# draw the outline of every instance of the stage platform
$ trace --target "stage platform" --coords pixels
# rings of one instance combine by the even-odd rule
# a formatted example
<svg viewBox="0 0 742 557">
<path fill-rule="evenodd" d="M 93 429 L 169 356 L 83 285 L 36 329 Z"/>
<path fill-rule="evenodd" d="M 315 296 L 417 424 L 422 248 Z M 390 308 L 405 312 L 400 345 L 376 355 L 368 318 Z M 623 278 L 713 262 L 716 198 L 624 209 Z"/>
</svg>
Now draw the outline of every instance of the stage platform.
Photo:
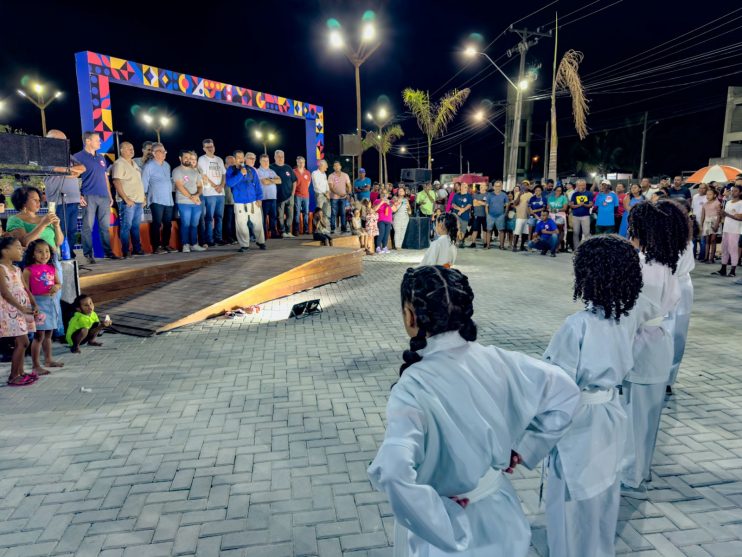
<svg viewBox="0 0 742 557">
<path fill-rule="evenodd" d="M 219 315 L 227 310 L 254 305 L 361 274 L 363 269 L 363 251 L 354 247 L 326 247 L 308 245 L 309 236 L 303 238 L 268 241 L 268 249 L 264 251 L 252 247 L 248 253 L 237 253 L 237 245 L 212 248 L 205 252 L 184 254 L 180 253 L 146 256 L 119 261 L 100 260 L 96 265 L 80 265 L 80 290 L 93 296 L 99 316 L 109 314 L 118 332 L 139 336 L 149 336 Z M 341 245 L 355 245 L 346 237 L 339 237 Z"/>
</svg>

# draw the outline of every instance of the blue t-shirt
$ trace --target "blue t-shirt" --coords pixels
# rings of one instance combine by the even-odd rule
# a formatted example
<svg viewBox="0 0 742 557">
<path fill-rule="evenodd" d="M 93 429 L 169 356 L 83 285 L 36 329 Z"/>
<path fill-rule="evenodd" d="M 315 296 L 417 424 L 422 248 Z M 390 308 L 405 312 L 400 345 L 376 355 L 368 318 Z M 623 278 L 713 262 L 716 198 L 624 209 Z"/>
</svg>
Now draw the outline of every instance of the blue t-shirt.
<svg viewBox="0 0 742 557">
<path fill-rule="evenodd" d="M 506 193 L 502 192 L 496 195 L 493 191 L 486 194 L 486 200 L 488 204 L 488 211 L 490 216 L 495 217 L 502 215 L 505 211 L 505 208 L 508 202 L 508 197 Z"/>
<path fill-rule="evenodd" d="M 354 181 L 354 191 L 356 195 L 359 200 L 368 199 L 370 200 L 371 186 L 371 180 L 367 177 L 363 179 L 359 178 Z M 368 190 L 364 191 L 358 191 L 365 187 L 368 187 Z"/>
<path fill-rule="evenodd" d="M 142 180 L 148 204 L 157 204 L 165 206 L 174 206 L 172 193 L 174 188 L 171 176 L 171 170 L 169 164 L 165 161 L 160 165 L 153 159 L 145 163 L 142 173 Z"/>
<path fill-rule="evenodd" d="M 582 192 L 575 191 L 572 197 L 571 202 L 576 205 L 583 204 L 588 204 L 592 198 L 592 194 L 586 191 Z M 572 209 L 572 213 L 574 217 L 582 217 L 589 216 L 590 212 L 590 208 L 586 206 L 580 206 Z"/>
<path fill-rule="evenodd" d="M 452 202 L 452 212 L 455 215 L 465 221 L 468 221 L 470 216 L 470 209 L 461 214 L 453 207 L 455 205 L 461 208 L 472 205 L 473 201 L 472 195 L 470 193 L 464 194 L 459 193 L 454 195 Z"/>
<path fill-rule="evenodd" d="M 602 192 L 597 195 L 595 202 L 598 211 L 596 224 L 599 226 L 614 226 L 615 222 L 615 211 L 618 206 L 618 197 L 614 192 L 602 193 Z"/>
<path fill-rule="evenodd" d="M 529 200 L 529 208 L 534 212 L 536 217 L 537 217 L 541 210 L 543 210 L 546 206 L 547 202 L 546 198 L 542 196 L 538 197 L 534 194 Z"/>
<path fill-rule="evenodd" d="M 86 196 L 91 195 L 105 197 L 109 197 L 109 191 L 107 183 L 106 174 L 108 164 L 105 157 L 97 153 L 93 155 L 83 150 L 72 156 L 84 165 L 86 170 L 80 175 L 81 183 L 81 193 Z"/>
<path fill-rule="evenodd" d="M 557 230 L 557 225 L 553 219 L 549 218 L 545 221 L 539 220 L 536 224 L 535 228 L 535 232 L 539 235 L 540 239 L 548 242 L 553 234 L 548 234 L 543 232 L 544 230 L 548 231 L 552 231 Z"/>
</svg>

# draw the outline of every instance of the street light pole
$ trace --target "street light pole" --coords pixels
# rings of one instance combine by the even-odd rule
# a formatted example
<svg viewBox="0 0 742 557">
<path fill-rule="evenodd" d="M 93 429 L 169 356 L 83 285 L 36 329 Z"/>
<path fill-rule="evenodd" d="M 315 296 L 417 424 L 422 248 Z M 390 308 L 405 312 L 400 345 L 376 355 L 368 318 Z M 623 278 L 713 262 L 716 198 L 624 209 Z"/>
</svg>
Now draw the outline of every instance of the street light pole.
<svg viewBox="0 0 742 557">
<path fill-rule="evenodd" d="M 351 50 L 346 43 L 340 32 L 338 23 L 334 20 L 338 28 L 332 29 L 330 33 L 330 44 L 335 48 L 341 48 L 348 59 L 354 67 L 356 98 L 356 122 L 357 126 L 356 133 L 360 146 L 362 139 L 361 119 L 362 121 L 361 104 L 361 95 L 360 68 L 377 49 L 382 44 L 378 41 L 369 47 L 369 42 L 375 38 L 376 32 L 373 22 L 369 21 L 364 24 L 360 42 L 358 47 L 354 50 Z M 362 149 L 358 154 L 358 168 L 362 167 Z"/>
<path fill-rule="evenodd" d="M 642 137 L 642 142 L 640 160 L 640 166 L 638 176 L 640 181 L 644 176 L 644 166 L 645 154 L 646 140 L 648 128 L 648 111 L 645 111 L 644 118 Z"/>
<path fill-rule="evenodd" d="M 38 97 L 35 99 L 30 96 L 24 91 L 20 89 L 17 90 L 18 94 L 29 101 L 40 110 L 42 126 L 42 135 L 46 137 L 47 131 L 45 109 L 57 99 L 61 96 L 61 92 L 57 91 L 49 100 L 44 101 L 43 91 L 44 87 L 38 83 L 33 85 L 33 89 Z"/>
<path fill-rule="evenodd" d="M 511 31 L 518 34 L 521 39 L 517 46 L 517 50 L 520 55 L 520 59 L 517 91 L 512 134 L 512 139 L 510 148 L 509 165 L 506 188 L 508 192 L 514 189 L 517 181 L 517 163 L 519 150 L 521 121 L 523 98 L 522 92 L 525 75 L 525 70 L 526 54 L 529 48 L 538 43 L 538 37 L 550 37 L 552 33 L 542 33 L 539 29 L 534 32 L 527 29 L 518 30 L 511 27 Z M 513 51 L 509 49 L 508 54 L 512 55 Z M 533 36 L 537 38 L 533 40 L 528 40 Z"/>
</svg>

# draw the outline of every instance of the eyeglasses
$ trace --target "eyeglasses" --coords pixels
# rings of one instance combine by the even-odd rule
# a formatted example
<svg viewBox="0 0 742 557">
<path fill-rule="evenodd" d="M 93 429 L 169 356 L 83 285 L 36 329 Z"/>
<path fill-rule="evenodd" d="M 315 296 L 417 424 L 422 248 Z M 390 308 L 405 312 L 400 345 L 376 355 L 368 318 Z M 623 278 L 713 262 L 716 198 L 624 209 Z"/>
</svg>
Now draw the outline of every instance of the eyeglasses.
<svg viewBox="0 0 742 557">
<path fill-rule="evenodd" d="M 161 153 L 165 154 L 168 152 L 162 149 L 156 149 L 158 150 L 154 150 L 153 153 Z"/>
</svg>

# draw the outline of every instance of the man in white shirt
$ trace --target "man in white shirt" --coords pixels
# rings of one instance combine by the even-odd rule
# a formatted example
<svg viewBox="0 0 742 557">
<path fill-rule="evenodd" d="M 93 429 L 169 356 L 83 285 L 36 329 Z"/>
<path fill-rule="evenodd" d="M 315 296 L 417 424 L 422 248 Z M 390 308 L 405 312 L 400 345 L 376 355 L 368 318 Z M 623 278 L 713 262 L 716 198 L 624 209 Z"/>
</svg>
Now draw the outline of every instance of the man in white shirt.
<svg viewBox="0 0 742 557">
<path fill-rule="evenodd" d="M 327 160 L 322 159 L 318 161 L 318 169 L 312 172 L 312 181 L 315 198 L 316 206 L 321 208 L 324 215 L 330 215 L 329 190 L 329 186 L 326 173 L 328 168 Z"/>
<path fill-rule="evenodd" d="M 701 223 L 701 214 L 703 207 L 707 201 L 706 196 L 708 189 L 707 183 L 700 184 L 697 192 L 693 195 L 691 203 L 694 218 L 700 229 Z M 700 258 L 703 258 L 705 251 L 705 240 L 703 236 L 699 234 L 699 239 L 693 238 L 694 253 L 694 257 L 698 255 L 697 248 L 700 244 Z"/>
<path fill-rule="evenodd" d="M 205 154 L 198 158 L 198 169 L 203 178 L 204 186 L 202 196 L 204 204 L 204 239 L 209 246 L 220 245 L 224 244 L 222 236 L 222 221 L 224 212 L 226 168 L 222 159 L 215 155 L 215 147 L 212 139 L 204 139 L 202 145 Z"/>
<path fill-rule="evenodd" d="M 654 194 L 658 192 L 660 188 L 656 186 L 651 185 L 650 178 L 642 178 L 640 185 L 642 191 L 642 195 L 644 196 L 647 201 L 651 201 Z"/>
</svg>

